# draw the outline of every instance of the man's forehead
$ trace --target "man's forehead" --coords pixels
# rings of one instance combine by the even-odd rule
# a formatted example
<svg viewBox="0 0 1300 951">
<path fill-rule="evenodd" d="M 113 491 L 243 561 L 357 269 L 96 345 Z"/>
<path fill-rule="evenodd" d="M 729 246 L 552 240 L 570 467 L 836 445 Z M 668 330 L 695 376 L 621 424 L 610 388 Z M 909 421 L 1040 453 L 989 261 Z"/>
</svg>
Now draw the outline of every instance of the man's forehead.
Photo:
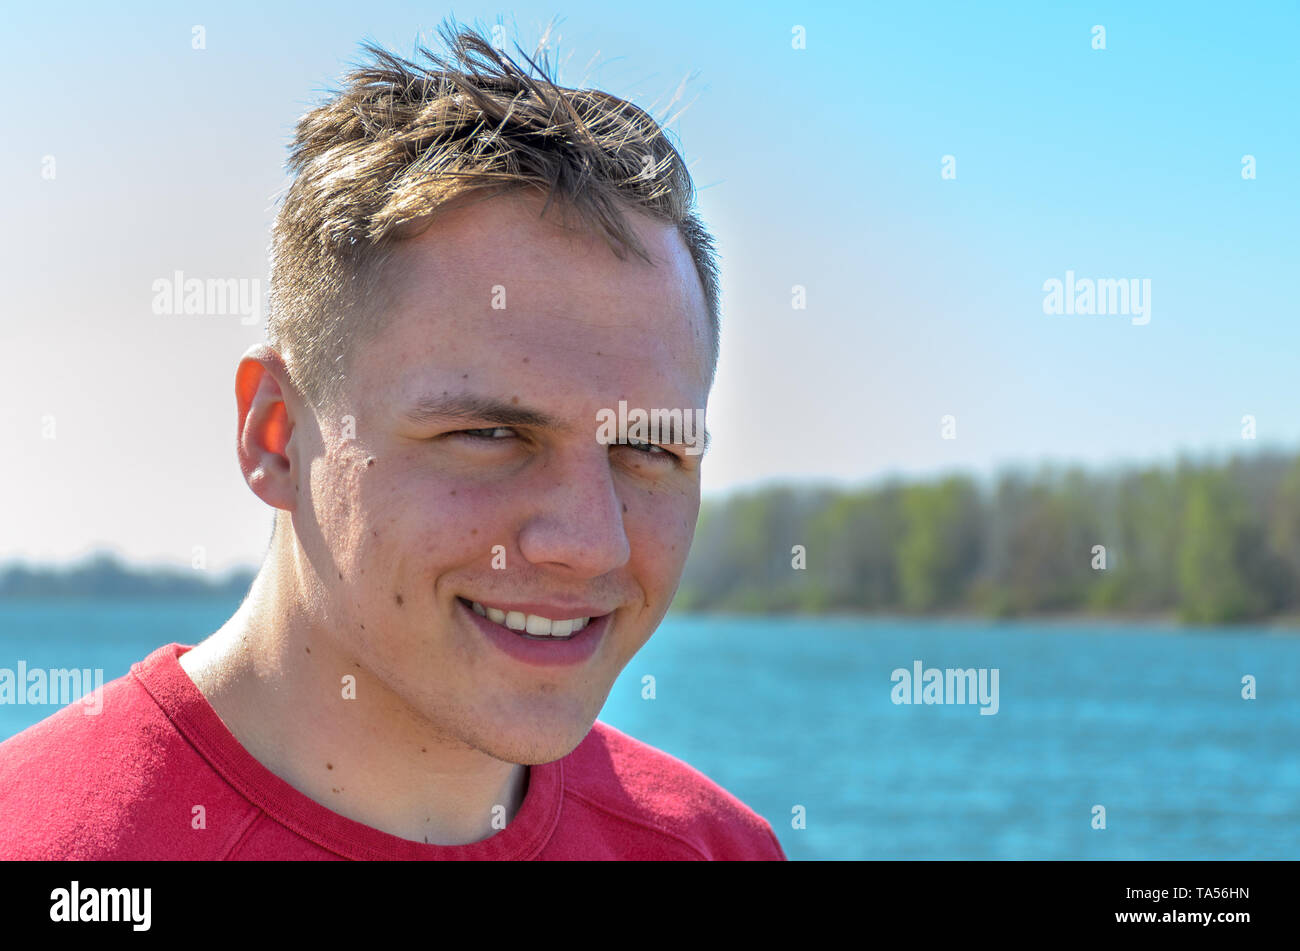
<svg viewBox="0 0 1300 951">
<path fill-rule="evenodd" d="M 585 426 L 597 410 L 616 406 L 620 400 L 646 408 L 704 408 L 708 393 L 705 384 L 686 367 L 668 365 L 654 366 L 633 361 L 565 359 L 573 354 L 561 352 L 552 360 L 534 353 L 523 362 L 505 357 L 483 361 L 470 358 L 408 363 L 390 376 L 390 384 L 372 391 L 406 416 L 481 418 L 484 409 L 518 408 L 518 425 L 534 424 L 560 427 L 579 420 Z M 538 418 L 525 418 L 529 412 Z"/>
<path fill-rule="evenodd" d="M 622 261 L 603 243 L 580 246 L 566 238 L 556 241 L 557 225 L 536 219 L 541 205 L 505 195 L 456 208 L 420 234 L 402 241 L 389 261 L 386 312 L 380 332 L 365 343 L 363 385 L 385 391 L 385 401 L 409 403 L 421 394 L 471 387 L 475 393 L 506 400 L 521 388 L 551 397 L 558 410 L 595 401 L 607 406 L 621 398 L 702 405 L 707 394 L 711 355 L 707 313 L 690 256 L 670 225 L 673 241 L 648 248 L 662 259 L 654 267 L 630 254 Z M 662 226 L 645 218 L 652 230 Z M 666 260 L 663 244 L 673 252 Z"/>
<path fill-rule="evenodd" d="M 517 378 L 548 376 L 557 383 L 584 383 L 603 390 L 655 385 L 660 389 L 699 389 L 707 387 L 709 353 L 705 342 L 686 316 L 656 307 L 655 303 L 606 301 L 608 306 L 592 306 L 593 301 L 580 301 L 582 291 L 539 299 L 527 293 L 527 287 L 516 284 L 500 288 L 502 307 L 462 297 L 429 293 L 422 302 L 409 299 L 387 319 L 381 332 L 365 344 L 372 353 L 369 376 L 391 377 L 399 371 L 443 378 L 468 373 L 478 376 Z"/>
<path fill-rule="evenodd" d="M 671 334 L 675 329 L 692 338 L 708 320 L 708 310 L 695 266 L 683 239 L 674 226 L 631 211 L 625 217 L 652 260 L 648 262 L 626 249 L 618 253 L 589 228 L 573 224 L 572 214 L 548 210 L 546 219 L 539 216 L 544 203 L 537 197 L 507 194 L 458 206 L 434 219 L 420 233 L 396 243 L 390 251 L 389 290 L 394 307 L 418 312 L 454 297 L 458 311 L 492 311 L 579 321 L 591 327 L 653 325 L 658 333 Z"/>
</svg>

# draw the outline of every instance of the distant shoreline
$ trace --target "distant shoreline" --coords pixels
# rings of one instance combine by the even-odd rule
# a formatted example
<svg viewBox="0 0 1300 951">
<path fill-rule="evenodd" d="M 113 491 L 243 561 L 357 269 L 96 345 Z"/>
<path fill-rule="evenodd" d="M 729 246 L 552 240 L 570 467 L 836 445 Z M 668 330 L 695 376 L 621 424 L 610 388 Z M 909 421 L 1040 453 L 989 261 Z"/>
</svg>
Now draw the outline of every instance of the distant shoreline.
<svg viewBox="0 0 1300 951">
<path fill-rule="evenodd" d="M 184 599 L 243 598 L 256 575 L 256 569 L 238 568 L 215 576 L 203 569 L 133 567 L 111 553 L 99 552 L 79 562 L 65 566 L 52 566 L 11 563 L 0 566 L 0 601 L 81 599 L 178 598 Z"/>
<path fill-rule="evenodd" d="M 667 617 L 794 618 L 826 618 L 910 622 L 947 621 L 988 624 L 1026 624 L 1128 626 L 1162 627 L 1181 632 L 1241 628 L 1274 630 L 1288 635 L 1300 635 L 1300 614 L 1282 614 L 1245 621 L 1199 624 L 1180 621 L 1174 612 L 1143 614 L 1105 614 L 1082 612 L 1032 613 L 1009 615 L 995 615 L 969 611 L 961 612 L 905 613 L 885 611 L 762 611 L 676 609 L 669 612 Z"/>
</svg>

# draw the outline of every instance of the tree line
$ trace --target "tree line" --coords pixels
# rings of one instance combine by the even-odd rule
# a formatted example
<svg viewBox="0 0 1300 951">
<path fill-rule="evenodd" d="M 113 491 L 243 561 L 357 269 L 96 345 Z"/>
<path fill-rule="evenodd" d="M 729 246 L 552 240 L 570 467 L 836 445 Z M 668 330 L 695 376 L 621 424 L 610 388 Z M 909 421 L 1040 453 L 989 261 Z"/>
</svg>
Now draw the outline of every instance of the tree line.
<svg viewBox="0 0 1300 951">
<path fill-rule="evenodd" d="M 15 562 L 0 568 L 0 598 L 58 599 L 77 598 L 221 598 L 239 600 L 246 594 L 256 573 L 253 569 L 237 569 L 220 578 L 213 578 L 205 572 L 175 568 L 140 568 L 131 566 L 111 552 L 97 551 L 80 562 L 65 566 L 33 566 Z"/>
<path fill-rule="evenodd" d="M 1033 473 L 1008 471 L 985 481 L 957 474 L 923 482 L 892 480 L 859 489 L 778 486 L 705 501 L 675 607 L 676 611 L 799 612 L 979 613 L 997 616 L 1075 612 L 1132 615 L 1174 615 L 1187 623 L 1231 623 L 1300 610 L 1300 456 L 1267 452 L 1216 462 L 1179 461 L 1169 465 L 1101 472 L 1045 467 Z M 805 566 L 800 569 L 798 546 L 803 546 Z"/>
</svg>

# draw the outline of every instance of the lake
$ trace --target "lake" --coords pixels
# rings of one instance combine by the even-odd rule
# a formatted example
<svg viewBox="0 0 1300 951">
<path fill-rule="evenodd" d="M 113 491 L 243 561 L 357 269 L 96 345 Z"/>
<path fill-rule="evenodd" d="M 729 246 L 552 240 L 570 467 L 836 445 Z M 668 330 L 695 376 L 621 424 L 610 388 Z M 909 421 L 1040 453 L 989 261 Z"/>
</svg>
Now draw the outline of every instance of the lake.
<svg viewBox="0 0 1300 951">
<path fill-rule="evenodd" d="M 1186 629 L 1128 623 L 714 616 L 670 616 L 615 683 L 600 719 L 693 764 L 768 818 L 791 859 L 1300 859 L 1300 637 L 1263 628 Z M 238 602 L 185 600 L 165 602 L 0 603 L 0 667 L 100 667 L 110 681 L 162 643 L 195 643 L 224 623 Z M 998 689 L 993 703 L 896 704 L 895 669 L 911 672 L 917 661 L 925 668 L 984 669 Z M 56 708 L 0 704 L 0 738 L 9 737 Z M 1256 699 L 1242 699 L 1242 678 L 1255 677 Z M 1095 806 L 1105 809 L 1105 829 L 1093 828 Z"/>
</svg>

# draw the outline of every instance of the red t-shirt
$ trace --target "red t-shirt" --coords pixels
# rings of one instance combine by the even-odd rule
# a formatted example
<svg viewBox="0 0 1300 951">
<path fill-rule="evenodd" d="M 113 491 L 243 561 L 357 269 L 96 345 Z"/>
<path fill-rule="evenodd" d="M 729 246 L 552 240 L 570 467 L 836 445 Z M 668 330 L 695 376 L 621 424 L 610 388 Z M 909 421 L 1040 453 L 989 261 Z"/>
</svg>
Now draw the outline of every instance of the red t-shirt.
<svg viewBox="0 0 1300 951">
<path fill-rule="evenodd" d="M 458 846 L 432 845 L 396 837 L 330 811 L 271 772 L 240 745 L 177 661 L 189 647 L 174 643 L 157 649 L 123 677 L 104 685 L 102 709 L 92 716 L 76 702 L 0 744 L 0 859 L 505 860 L 633 859 L 638 860 L 782 860 L 786 857 L 768 822 L 694 768 L 599 721 L 574 751 L 553 763 L 531 766 L 526 796 L 514 820 L 484 841 Z M 196 805 L 203 806 L 201 828 L 194 828 Z"/>
</svg>

